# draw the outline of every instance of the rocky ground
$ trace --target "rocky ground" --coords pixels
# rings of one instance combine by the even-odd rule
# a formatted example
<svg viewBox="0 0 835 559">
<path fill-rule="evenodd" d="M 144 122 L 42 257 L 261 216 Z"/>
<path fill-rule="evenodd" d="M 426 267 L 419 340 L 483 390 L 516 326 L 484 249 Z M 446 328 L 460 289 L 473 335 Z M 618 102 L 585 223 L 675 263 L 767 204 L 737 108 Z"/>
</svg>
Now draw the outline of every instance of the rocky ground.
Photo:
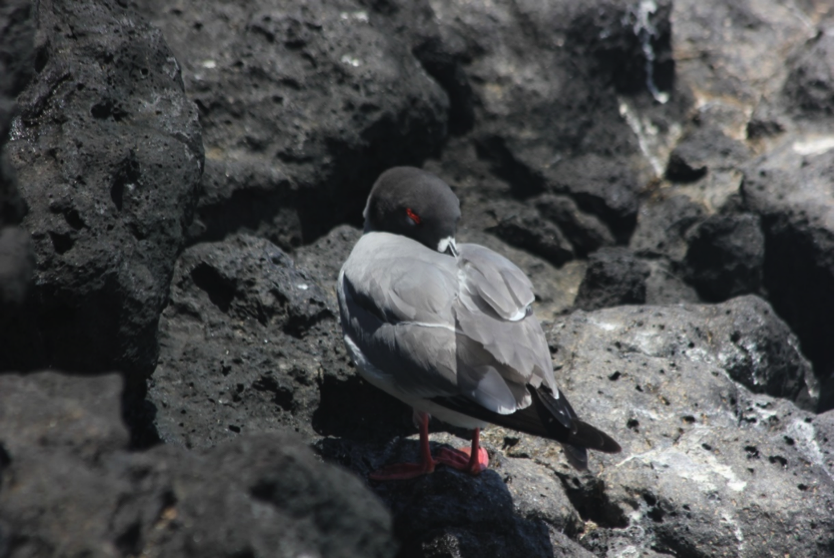
<svg viewBox="0 0 835 559">
<path fill-rule="evenodd" d="M 0 12 L 0 555 L 679 556 L 833 556 L 833 3 L 820 0 L 476 2 L 458 0 L 220 1 L 8 0 Z M 494 427 L 483 435 L 492 469 L 475 478 L 445 469 L 411 482 L 369 483 L 366 474 L 393 459 L 413 459 L 418 444 L 408 408 L 358 379 L 341 343 L 334 279 L 360 233 L 361 209 L 374 178 L 389 166 L 418 165 L 447 179 L 463 203 L 460 237 L 509 255 L 532 279 L 558 379 L 580 415 L 614 436 L 624 448 L 620 455 L 592 455 L 590 472 L 576 473 L 553 443 Z M 465 445 L 468 434 L 433 423 L 433 445 Z"/>
</svg>

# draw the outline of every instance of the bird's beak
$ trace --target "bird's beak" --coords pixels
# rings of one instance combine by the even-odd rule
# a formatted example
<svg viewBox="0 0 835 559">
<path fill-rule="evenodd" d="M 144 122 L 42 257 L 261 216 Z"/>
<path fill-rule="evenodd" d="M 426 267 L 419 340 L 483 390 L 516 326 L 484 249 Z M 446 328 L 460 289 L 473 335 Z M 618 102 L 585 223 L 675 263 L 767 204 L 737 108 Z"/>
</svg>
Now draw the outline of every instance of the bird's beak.
<svg viewBox="0 0 835 559">
<path fill-rule="evenodd" d="M 448 245 L 444 253 L 454 257 L 458 257 L 459 252 L 458 251 L 454 238 L 450 238 Z"/>
</svg>

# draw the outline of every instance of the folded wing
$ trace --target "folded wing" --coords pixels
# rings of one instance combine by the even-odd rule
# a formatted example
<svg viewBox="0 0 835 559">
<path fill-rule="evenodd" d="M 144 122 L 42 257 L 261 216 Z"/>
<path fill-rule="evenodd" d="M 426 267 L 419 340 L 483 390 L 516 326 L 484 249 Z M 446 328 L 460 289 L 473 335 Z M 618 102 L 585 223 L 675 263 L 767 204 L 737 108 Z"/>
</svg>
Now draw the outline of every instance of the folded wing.
<svg viewBox="0 0 835 559">
<path fill-rule="evenodd" d="M 415 241 L 385 233 L 368 233 L 360 239 L 342 269 L 338 286 L 343 331 L 374 367 L 379 378 L 369 380 L 405 401 L 457 394 L 455 340 L 455 331 L 452 307 L 457 292 L 457 279 L 453 259 L 427 249 Z M 445 267 L 443 260 L 450 261 Z"/>
<path fill-rule="evenodd" d="M 552 396 L 554 415 L 564 428 L 574 429 L 573 412 L 559 392 L 554 379 L 548 346 L 539 322 L 533 315 L 531 308 L 534 298 L 533 288 L 527 276 L 508 259 L 480 245 L 460 244 L 458 265 L 459 295 L 454 307 L 457 331 L 457 360 L 458 382 L 463 394 L 493 412 L 506 415 L 528 407 L 532 404 L 531 390 L 541 390 Z"/>
</svg>

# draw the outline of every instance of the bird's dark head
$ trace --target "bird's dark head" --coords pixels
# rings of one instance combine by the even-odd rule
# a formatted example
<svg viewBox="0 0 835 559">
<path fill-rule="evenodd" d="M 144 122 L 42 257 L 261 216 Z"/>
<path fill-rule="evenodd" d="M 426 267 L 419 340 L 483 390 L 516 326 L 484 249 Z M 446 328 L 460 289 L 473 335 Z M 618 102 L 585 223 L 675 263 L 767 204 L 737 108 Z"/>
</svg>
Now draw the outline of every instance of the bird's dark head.
<svg viewBox="0 0 835 559">
<path fill-rule="evenodd" d="M 459 201 L 448 185 L 438 177 L 428 172 L 413 167 L 395 167 L 384 172 L 378 179 L 372 189 L 364 212 L 365 224 L 365 232 L 377 231 L 403 235 L 413 239 L 434 250 L 452 255 L 457 255 L 454 238 L 458 221 L 461 215 Z"/>
</svg>

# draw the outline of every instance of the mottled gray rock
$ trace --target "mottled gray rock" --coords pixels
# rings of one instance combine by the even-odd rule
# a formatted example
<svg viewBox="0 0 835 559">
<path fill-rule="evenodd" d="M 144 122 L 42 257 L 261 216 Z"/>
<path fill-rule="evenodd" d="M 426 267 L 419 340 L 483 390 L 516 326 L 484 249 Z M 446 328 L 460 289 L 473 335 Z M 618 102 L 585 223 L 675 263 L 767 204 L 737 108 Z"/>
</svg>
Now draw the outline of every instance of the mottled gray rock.
<svg viewBox="0 0 835 559">
<path fill-rule="evenodd" d="M 725 170 L 739 166 L 750 157 L 750 153 L 745 145 L 724 135 L 720 130 L 712 127 L 696 127 L 681 138 L 671 154 L 666 171 L 666 178 L 676 182 L 693 182 L 703 177 L 710 171 Z"/>
<path fill-rule="evenodd" d="M 3 79 L 0 83 L 0 96 L 3 100 L 3 108 L 8 112 L 9 106 L 4 103 L 14 102 L 10 97 L 16 96 L 25 87 L 34 71 L 33 65 L 34 55 L 34 35 L 35 29 L 32 19 L 32 7 L 30 3 L 18 0 L 8 0 L 0 8 L 0 65 L 0 75 Z M 4 137 L 9 121 L 5 119 L 11 116 L 7 113 L 1 113 L 4 118 L 0 122 L 3 126 Z"/>
<path fill-rule="evenodd" d="M 240 434 L 269 432 L 285 425 L 308 436 L 312 434 L 312 416 L 320 401 L 319 386 L 325 367 L 328 375 L 337 375 L 331 365 L 335 351 L 339 360 L 343 351 L 341 337 L 336 334 L 335 315 L 317 281 L 303 270 L 295 267 L 289 256 L 267 240 L 238 234 L 222 242 L 197 244 L 186 250 L 178 261 L 175 269 L 169 306 L 164 311 L 160 326 L 161 351 L 159 364 L 149 382 L 148 399 L 156 409 L 154 424 L 163 441 L 188 447 L 209 447 Z"/>
<path fill-rule="evenodd" d="M 574 304 L 576 309 L 591 310 L 618 305 L 643 303 L 646 299 L 646 281 L 651 272 L 649 265 L 624 247 L 605 247 L 590 255 L 585 275 L 581 284 Z"/>
<path fill-rule="evenodd" d="M 813 120 L 822 119 L 831 119 L 833 112 L 833 35 L 832 26 L 822 25 L 814 38 L 809 39 L 788 63 L 790 70 L 782 91 L 785 103 L 791 113 L 795 113 L 802 118 Z"/>
<path fill-rule="evenodd" d="M 30 449 L 44 448 L 61 449 L 84 461 L 94 463 L 101 455 L 127 447 L 128 433 L 121 419 L 121 396 L 124 381 L 116 374 L 93 376 L 75 376 L 50 371 L 27 374 L 0 374 L 0 390 L 2 421 L 2 444 L 13 459 L 17 455 L 24 455 Z"/>
<path fill-rule="evenodd" d="M 5 148 L 15 106 L 14 97 L 24 88 L 32 73 L 34 30 L 31 13 L 31 2 L 16 0 L 0 4 L 0 370 L 16 367 L 20 364 L 11 358 L 11 354 L 26 345 L 27 336 L 20 324 L 33 273 L 34 261 L 32 242 L 25 230 L 15 226 L 21 221 L 25 212 L 25 204 L 19 194 L 16 173 L 9 163 Z"/>
<path fill-rule="evenodd" d="M 499 223 L 486 229 L 486 231 L 495 235 L 511 245 L 524 249 L 545 259 L 557 267 L 574 258 L 573 248 L 560 229 L 553 223 L 543 218 L 540 213 L 533 207 L 521 204 L 515 204 L 504 201 L 496 205 L 492 212 Z"/>
<path fill-rule="evenodd" d="M 26 86 L 33 72 L 32 64 L 33 60 L 34 30 L 31 12 L 31 3 L 23 0 L 3 2 L 0 6 L 0 228 L 10 224 L 19 223 L 25 211 L 25 207 L 18 193 L 16 175 L 9 163 L 4 148 L 7 142 L 15 105 L 14 97 Z"/>
<path fill-rule="evenodd" d="M 649 549 L 672 554 L 721 556 L 787 554 L 826 556 L 832 545 L 832 476 L 816 436 L 815 415 L 797 408 L 786 400 L 752 392 L 731 378 L 738 378 L 760 392 L 765 386 L 763 377 L 755 384 L 739 376 L 740 363 L 750 373 L 768 374 L 772 366 L 758 367 L 768 361 L 782 362 L 793 351 L 795 364 L 783 372 L 783 377 L 804 360 L 781 331 L 765 334 L 761 326 L 748 327 L 767 306 L 750 296 L 714 306 L 622 307 L 572 315 L 554 325 L 549 343 L 557 347 L 556 359 L 561 385 L 581 416 L 615 436 L 624 448 L 623 455 L 597 457 L 600 474 L 580 476 L 575 492 L 597 496 L 606 505 L 583 511 L 604 528 L 595 538 L 622 542 L 624 530 L 632 529 L 638 555 Z M 545 453 L 543 445 L 524 441 L 513 448 L 560 470 L 564 466 Z M 798 530 L 809 534 L 809 538 L 794 538 Z"/>
<path fill-rule="evenodd" d="M 372 483 L 372 488 L 392 511 L 395 534 L 401 542 L 401 555 L 434 557 L 501 556 L 534 556 L 538 557 L 591 556 L 589 552 L 572 540 L 583 528 L 583 523 L 550 470 L 530 460 L 506 458 L 490 447 L 491 469 L 475 477 L 440 466 L 432 475 L 406 482 Z M 416 436 L 399 438 L 388 444 L 359 444 L 355 441 L 327 438 L 317 443 L 317 448 L 326 459 L 334 460 L 363 476 L 388 463 L 416 460 L 418 451 Z M 463 442 L 448 434 L 435 434 L 432 440 L 459 445 Z M 440 445 L 432 442 L 433 450 Z"/>
<path fill-rule="evenodd" d="M 383 13 L 356 1 L 324 2 L 211 2 L 198 5 L 144 0 L 135 2 L 160 27 L 181 62 L 187 89 L 199 108 L 209 162 L 203 184 L 206 194 L 196 211 L 200 227 L 193 230 L 195 240 L 216 240 L 237 229 L 256 231 L 287 249 L 309 242 L 345 220 L 358 220 L 369 186 L 381 171 L 398 164 L 416 164 L 437 150 L 446 134 L 448 98 L 411 52 L 412 39 L 390 32 Z"/>
<path fill-rule="evenodd" d="M 589 154 L 562 161 L 554 164 L 554 186 L 550 191 L 558 193 L 571 193 L 580 208 L 599 216 L 609 225 L 616 239 L 622 242 L 627 239 L 634 226 L 638 207 L 638 193 L 640 185 L 637 177 L 632 174 L 628 161 L 614 159 L 606 155 Z"/>
<path fill-rule="evenodd" d="M 304 246 L 293 253 L 295 263 L 298 267 L 308 271 L 316 280 L 328 298 L 329 308 L 337 310 L 338 306 L 336 291 L 339 272 L 354 246 L 362 234 L 362 230 L 348 225 L 337 227 L 314 243 Z"/>
<path fill-rule="evenodd" d="M 168 507 L 169 518 L 161 517 L 163 526 L 155 529 L 142 551 L 147 555 L 170 556 L 186 553 L 191 555 L 308 556 L 390 556 L 396 548 L 391 533 L 391 518 L 382 505 L 359 480 L 343 471 L 316 459 L 307 446 L 285 431 L 246 437 L 219 445 L 212 449 L 192 454 L 170 447 L 161 447 L 148 452 L 148 461 L 167 462 L 171 472 L 170 489 L 174 502 Z"/>
<path fill-rule="evenodd" d="M 585 256 L 601 247 L 614 244 L 614 239 L 608 228 L 596 217 L 580 210 L 572 198 L 568 196 L 560 195 L 544 194 L 531 201 L 539 211 L 544 218 L 557 225 L 572 245 L 577 256 Z"/>
<path fill-rule="evenodd" d="M 775 309 L 792 328 L 800 340 L 804 351 L 814 364 L 823 392 L 821 400 L 822 409 L 832 409 L 832 388 L 833 355 L 830 331 L 833 318 L 833 230 L 833 154 L 831 147 L 806 155 L 797 152 L 803 145 L 787 142 L 762 156 L 746 169 L 743 190 L 747 207 L 761 216 L 765 245 L 763 284 Z"/>
<path fill-rule="evenodd" d="M 676 78 L 692 89 L 697 103 L 699 117 L 703 124 L 717 126 L 731 139 L 744 139 L 750 112 L 762 98 L 773 98 L 779 96 L 790 70 L 784 56 L 774 56 L 775 52 L 790 53 L 818 34 L 815 25 L 826 15 L 816 7 L 821 2 L 810 2 L 805 8 L 776 2 L 751 2 L 731 4 L 717 0 L 685 0 L 672 3 L 671 24 L 675 31 L 672 35 L 672 49 L 676 64 Z"/>
<path fill-rule="evenodd" d="M 475 100 L 475 124 L 470 134 L 481 158 L 488 162 L 492 173 L 508 183 L 514 196 L 523 199 L 545 192 L 569 195 L 582 211 L 598 217 L 616 238 L 626 240 L 638 210 L 637 193 L 650 171 L 633 132 L 621 116 L 617 94 L 652 97 L 645 88 L 647 64 L 635 26 L 635 14 L 625 5 L 603 1 L 579 4 L 522 2 L 513 4 L 502 3 L 432 2 L 443 37 L 464 45 L 461 57 Z M 650 64 L 660 75 L 672 69 L 664 53 L 669 52 L 668 11 L 666 7 L 651 16 L 659 31 L 653 40 L 659 55 L 656 64 Z"/>
<path fill-rule="evenodd" d="M 685 281 L 684 274 L 668 261 L 663 259 L 644 259 L 650 270 L 650 274 L 645 283 L 646 295 L 646 303 L 652 305 L 667 305 L 683 303 L 697 303 L 701 301 L 695 289 Z"/>
<path fill-rule="evenodd" d="M 76 377 L 48 372 L 26 375 L 0 374 L 0 551 L 5 556 L 200 556 L 204 555 L 293 556 L 377 556 L 390 554 L 395 549 L 390 534 L 390 519 L 378 500 L 352 476 L 331 466 L 321 464 L 299 440 L 285 432 L 238 439 L 198 454 L 169 445 L 138 453 L 126 452 L 129 435 L 120 418 L 122 382 L 118 376 Z"/>
<path fill-rule="evenodd" d="M 668 162 L 666 177 L 653 186 L 651 196 L 642 203 L 630 247 L 646 256 L 661 257 L 672 274 L 692 282 L 708 300 L 715 300 L 743 292 L 762 292 L 799 337 L 805 353 L 813 362 L 823 390 L 821 409 L 831 408 L 832 351 L 827 328 L 833 316 L 828 312 L 832 298 L 832 118 L 831 98 L 832 82 L 831 44 L 833 11 L 830 3 L 819 0 L 790 5 L 764 1 L 730 4 L 712 0 L 705 2 L 682 0 L 671 4 L 671 49 L 675 61 L 676 93 L 693 95 L 687 118 L 666 119 L 666 126 L 658 126 L 656 115 L 645 108 L 626 102 L 624 114 L 638 137 L 648 160 Z M 757 278 L 758 249 L 744 256 L 749 262 L 721 263 L 730 253 L 718 245 L 709 250 L 701 273 L 683 265 L 694 230 L 704 219 L 720 213 L 732 221 L 741 213 L 759 215 L 764 244 L 761 284 Z M 731 282 L 719 278 L 738 266 Z M 760 236 L 749 226 L 749 235 Z"/>
<path fill-rule="evenodd" d="M 38 4 L 35 77 L 18 98 L 20 112 L 7 148 L 29 210 L 21 225 L 32 234 L 36 253 L 35 294 L 37 305 L 30 318 L 40 334 L 40 351 L 25 356 L 27 369 L 47 364 L 79 371 L 102 371 L 116 368 L 139 377 L 151 373 L 157 356 L 157 320 L 166 300 L 172 269 L 196 200 L 196 189 L 202 169 L 203 152 L 195 106 L 185 96 L 178 66 L 159 33 L 137 15 L 112 2 L 54 0 Z"/>
<path fill-rule="evenodd" d="M 656 257 L 662 256 L 672 262 L 683 263 L 688 247 L 688 232 L 708 215 L 706 208 L 685 195 L 667 193 L 658 197 L 649 199 L 642 204 L 637 220 L 637 225 L 630 241 L 630 248 L 639 256 Z"/>
<path fill-rule="evenodd" d="M 685 262 L 688 272 L 688 278 L 706 301 L 722 301 L 734 296 L 749 293 L 757 293 L 761 292 L 763 269 L 765 254 L 765 242 L 759 216 L 745 213 L 736 213 L 728 215 L 719 214 L 711 216 L 694 228 L 691 235 Z"/>
</svg>

